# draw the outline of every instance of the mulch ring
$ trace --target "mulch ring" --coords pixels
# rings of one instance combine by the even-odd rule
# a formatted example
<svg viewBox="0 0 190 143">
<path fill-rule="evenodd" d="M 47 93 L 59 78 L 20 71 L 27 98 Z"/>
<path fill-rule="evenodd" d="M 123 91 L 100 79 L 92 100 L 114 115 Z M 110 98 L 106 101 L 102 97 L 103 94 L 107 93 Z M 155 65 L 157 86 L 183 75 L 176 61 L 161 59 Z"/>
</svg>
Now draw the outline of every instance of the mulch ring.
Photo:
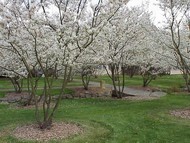
<svg viewBox="0 0 190 143">
<path fill-rule="evenodd" d="M 42 142 L 47 142 L 51 140 L 60 140 L 65 139 L 69 137 L 83 133 L 83 129 L 79 125 L 68 123 L 62 122 L 60 123 L 53 123 L 51 128 L 49 129 L 41 130 L 40 127 L 39 129 L 37 124 L 26 125 L 24 126 L 18 127 L 12 132 L 12 136 L 18 139 L 22 140 L 26 140 Z"/>
<path fill-rule="evenodd" d="M 170 114 L 174 116 L 186 119 L 190 119 L 190 109 L 177 109 L 179 110 L 174 110 L 170 111 Z"/>
</svg>

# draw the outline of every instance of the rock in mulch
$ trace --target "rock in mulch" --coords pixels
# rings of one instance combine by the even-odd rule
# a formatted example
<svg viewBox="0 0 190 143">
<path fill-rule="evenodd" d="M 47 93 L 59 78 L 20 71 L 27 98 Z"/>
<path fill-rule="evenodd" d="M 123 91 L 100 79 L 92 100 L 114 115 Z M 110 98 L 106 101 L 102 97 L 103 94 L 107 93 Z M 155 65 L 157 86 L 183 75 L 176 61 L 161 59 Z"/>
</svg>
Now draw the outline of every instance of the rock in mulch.
<svg viewBox="0 0 190 143">
<path fill-rule="evenodd" d="M 176 110 L 170 111 L 170 114 L 174 116 L 186 119 L 190 119 L 190 109 L 178 109 L 180 110 Z"/>
<path fill-rule="evenodd" d="M 16 138 L 23 140 L 29 140 L 34 141 L 47 142 L 51 140 L 59 140 L 67 138 L 71 136 L 79 134 L 83 132 L 82 128 L 79 126 L 75 124 L 60 122 L 62 123 L 53 123 L 51 129 L 47 129 L 43 130 L 39 129 L 37 124 L 27 125 L 20 127 L 18 127 L 13 131 L 12 135 Z"/>
</svg>

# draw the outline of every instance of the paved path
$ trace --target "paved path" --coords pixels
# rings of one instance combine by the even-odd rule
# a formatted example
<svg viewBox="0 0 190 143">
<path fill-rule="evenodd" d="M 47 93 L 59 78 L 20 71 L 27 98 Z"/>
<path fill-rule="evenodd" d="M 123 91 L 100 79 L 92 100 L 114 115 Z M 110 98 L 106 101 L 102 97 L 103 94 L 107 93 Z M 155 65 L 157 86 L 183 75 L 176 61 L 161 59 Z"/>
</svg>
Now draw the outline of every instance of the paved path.
<svg viewBox="0 0 190 143">
<path fill-rule="evenodd" d="M 126 87 L 124 87 L 124 93 L 137 96 L 147 96 L 158 97 L 165 96 L 166 94 L 165 92 L 159 91 L 152 92 L 152 91 L 137 89 Z M 100 83 L 98 82 L 90 82 L 89 85 L 91 87 L 100 87 Z M 103 84 L 104 87 L 113 89 L 113 86 L 109 84 Z M 12 91 L 15 89 L 0 89 L 0 91 Z M 83 86 L 68 86 L 68 88 L 81 87 Z M 57 89 L 61 87 L 59 87 L 54 87 L 54 89 Z M 39 88 L 37 89 L 41 89 L 43 88 Z"/>
<path fill-rule="evenodd" d="M 159 91 L 152 92 L 152 91 L 137 89 L 132 88 L 128 87 L 124 87 L 124 93 L 137 96 L 147 96 L 158 97 L 165 96 L 166 94 L 165 92 Z M 95 87 L 100 86 L 100 83 L 96 82 L 90 82 L 89 86 L 91 87 Z M 113 89 L 113 86 L 109 84 L 104 84 L 104 87 L 111 88 Z"/>
</svg>

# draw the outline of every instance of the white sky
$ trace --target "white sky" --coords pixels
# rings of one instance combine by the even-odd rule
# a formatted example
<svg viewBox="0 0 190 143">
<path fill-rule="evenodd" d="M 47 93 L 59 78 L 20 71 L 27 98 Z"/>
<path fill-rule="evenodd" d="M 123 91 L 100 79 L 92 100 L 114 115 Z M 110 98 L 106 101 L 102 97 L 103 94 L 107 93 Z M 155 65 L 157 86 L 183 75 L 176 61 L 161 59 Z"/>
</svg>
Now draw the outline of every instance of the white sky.
<svg viewBox="0 0 190 143">
<path fill-rule="evenodd" d="M 151 17 L 155 25 L 160 26 L 164 25 L 162 24 L 164 20 L 163 13 L 157 4 L 158 4 L 157 0 L 131 0 L 128 2 L 128 6 L 130 7 L 135 6 L 141 6 L 143 4 L 149 3 L 148 9 L 151 13 L 152 11 L 152 17 Z M 0 0 L 0 1 L 4 1 L 5 0 Z M 96 0 L 91 0 L 94 1 L 98 1 Z"/>
<path fill-rule="evenodd" d="M 154 23 L 158 26 L 161 26 L 164 20 L 163 13 L 157 4 L 158 4 L 157 0 L 131 0 L 128 2 L 128 6 L 130 7 L 135 6 L 139 6 L 143 4 L 149 3 L 149 5 L 148 9 L 151 13 L 152 11 L 152 17 L 150 18 L 152 18 Z"/>
</svg>

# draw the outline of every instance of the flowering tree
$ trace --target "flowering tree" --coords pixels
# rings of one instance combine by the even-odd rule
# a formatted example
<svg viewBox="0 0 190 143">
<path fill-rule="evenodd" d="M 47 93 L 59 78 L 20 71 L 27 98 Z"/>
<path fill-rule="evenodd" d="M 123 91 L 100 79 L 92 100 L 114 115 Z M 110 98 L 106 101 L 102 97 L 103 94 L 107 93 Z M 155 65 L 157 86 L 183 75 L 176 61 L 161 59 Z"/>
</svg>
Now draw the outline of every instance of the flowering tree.
<svg viewBox="0 0 190 143">
<path fill-rule="evenodd" d="M 90 80 L 92 76 L 93 76 L 97 69 L 98 64 L 97 61 L 98 57 L 96 57 L 96 56 L 92 49 L 92 44 L 88 49 L 87 51 L 86 49 L 84 53 L 83 51 L 83 56 L 82 54 L 80 58 L 78 58 L 77 63 L 77 70 L 76 68 L 77 73 L 80 73 L 83 85 L 85 90 L 88 90 Z"/>
<path fill-rule="evenodd" d="M 86 56 L 82 53 L 88 48 L 99 33 L 114 16 L 120 8 L 124 1 L 119 0 L 117 1 L 104 1 L 100 0 L 95 3 L 88 0 L 75 0 L 69 1 L 49 0 L 33 1 L 14 0 L 0 3 L 1 14 L 0 16 L 4 25 L 1 30 L 1 42 L 0 48 L 3 49 L 3 55 L 8 58 L 0 65 L 6 69 L 11 70 L 12 73 L 17 74 L 24 72 L 24 75 L 28 77 L 29 91 L 31 94 L 31 101 L 34 101 L 36 109 L 35 115 L 40 128 L 43 129 L 51 127 L 53 115 L 58 107 L 61 97 L 66 86 L 73 66 L 81 55 Z M 50 68 L 55 72 L 62 70 L 63 77 L 62 88 L 59 96 L 56 102 L 52 104 L 52 96 L 53 82 L 56 78 L 56 74 L 49 75 Z M 39 109 L 38 96 L 36 96 L 39 78 L 33 78 L 32 70 L 35 69 L 42 71 L 44 84 L 43 92 L 42 96 L 44 97 L 42 101 L 43 105 L 43 113 Z M 16 57 L 12 60 L 11 60 L 13 67 L 9 68 L 8 65 L 8 60 L 9 52 Z M 20 66 L 19 71 L 17 71 L 17 64 Z"/>
<path fill-rule="evenodd" d="M 147 44 L 145 45 L 143 45 L 143 43 L 140 44 L 141 48 L 138 51 L 138 57 L 136 61 L 136 65 L 140 66 L 139 67 L 139 71 L 141 76 L 142 76 L 143 82 L 143 87 L 145 87 L 149 85 L 151 81 L 156 79 L 158 75 L 159 76 L 160 76 L 164 74 L 167 74 L 169 67 L 170 67 L 167 61 L 164 60 L 163 55 L 161 51 L 162 47 L 157 43 L 151 39 L 148 40 L 146 36 L 145 40 Z M 145 46 L 143 49 L 142 47 L 144 46 Z"/>
<path fill-rule="evenodd" d="M 141 48 L 142 50 L 141 43 L 146 43 L 146 41 L 145 37 L 147 36 L 142 26 L 146 26 L 147 24 L 150 20 L 147 14 L 143 9 L 135 8 L 134 8 L 130 10 L 129 9 L 125 7 L 118 14 L 114 19 L 110 21 L 107 27 L 104 28 L 97 42 L 98 47 L 102 47 L 104 48 L 103 53 L 101 49 L 96 49 L 99 50 L 98 55 L 100 57 L 100 62 L 104 64 L 106 69 L 107 73 L 112 80 L 113 85 L 114 89 L 113 92 L 113 96 L 120 98 L 122 98 L 124 87 L 125 80 L 124 67 L 127 66 L 138 65 L 137 61 L 139 60 L 138 50 Z M 119 20 L 120 22 L 117 21 Z"/>
<path fill-rule="evenodd" d="M 155 31 L 159 31 L 158 30 L 155 25 L 151 22 L 150 17 L 151 16 L 147 13 L 145 16 L 148 20 L 141 24 L 142 30 L 143 30 L 143 34 L 141 36 L 142 39 L 138 45 L 137 44 L 136 60 L 134 61 L 135 65 L 138 65 L 140 74 L 142 76 L 143 82 L 143 87 L 148 86 L 148 84 L 158 76 L 160 76 L 169 72 L 170 66 L 168 62 L 165 57 L 167 52 L 162 49 L 162 44 L 161 44 L 154 39 L 155 35 Z"/>
<path fill-rule="evenodd" d="M 1 49 L 0 65 L 1 71 L 1 75 L 5 77 L 8 77 L 11 81 L 15 90 L 15 92 L 19 93 L 22 92 L 22 88 L 23 82 L 22 82 L 23 80 L 22 79 L 26 77 L 26 73 L 27 73 L 25 69 L 25 67 L 24 69 L 20 60 L 18 60 L 17 56 L 13 53 L 9 51 L 7 51 L 3 49 Z"/>
<path fill-rule="evenodd" d="M 168 39 L 167 42 L 161 40 L 165 47 L 169 49 L 173 54 L 174 60 L 176 61 L 178 68 L 182 71 L 184 79 L 185 80 L 188 91 L 190 91 L 190 71 L 189 52 L 189 45 L 190 41 L 189 36 L 189 23 L 190 5 L 190 1 L 188 0 L 181 1 L 173 0 L 159 0 L 160 4 L 160 8 L 164 11 L 164 15 L 166 19 L 165 27 L 166 31 L 165 30 L 164 35 L 165 39 Z"/>
</svg>

